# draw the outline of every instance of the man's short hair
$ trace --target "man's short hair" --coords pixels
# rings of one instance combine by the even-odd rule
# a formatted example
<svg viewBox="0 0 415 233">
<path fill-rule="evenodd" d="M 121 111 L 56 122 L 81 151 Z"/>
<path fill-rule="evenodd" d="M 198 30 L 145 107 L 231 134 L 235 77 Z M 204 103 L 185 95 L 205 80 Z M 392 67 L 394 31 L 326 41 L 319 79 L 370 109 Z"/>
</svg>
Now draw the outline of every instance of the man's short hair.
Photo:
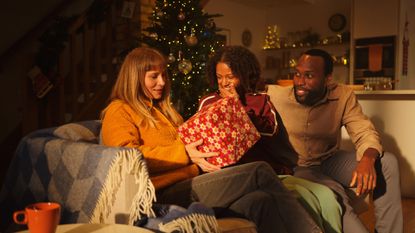
<svg viewBox="0 0 415 233">
<path fill-rule="evenodd" d="M 327 52 L 325 50 L 319 49 L 310 49 L 305 52 L 304 51 L 304 55 L 317 56 L 322 58 L 324 62 L 324 72 L 325 76 L 332 74 L 333 70 L 333 59 L 331 55 Z"/>
</svg>

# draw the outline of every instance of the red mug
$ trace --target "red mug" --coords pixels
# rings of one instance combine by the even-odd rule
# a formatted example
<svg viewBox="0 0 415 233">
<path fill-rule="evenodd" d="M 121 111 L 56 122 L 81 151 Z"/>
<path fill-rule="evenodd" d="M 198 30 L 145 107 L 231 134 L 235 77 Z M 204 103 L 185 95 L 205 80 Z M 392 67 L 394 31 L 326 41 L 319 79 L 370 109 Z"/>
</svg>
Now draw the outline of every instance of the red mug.
<svg viewBox="0 0 415 233">
<path fill-rule="evenodd" d="M 55 233 L 58 224 L 60 220 L 60 206 L 58 203 L 46 202 L 41 203 L 37 203 L 26 206 L 25 210 L 18 211 L 14 212 L 13 216 L 13 220 L 18 224 L 28 224 L 29 233 Z M 23 219 L 19 220 L 19 216 L 23 216 Z"/>
</svg>

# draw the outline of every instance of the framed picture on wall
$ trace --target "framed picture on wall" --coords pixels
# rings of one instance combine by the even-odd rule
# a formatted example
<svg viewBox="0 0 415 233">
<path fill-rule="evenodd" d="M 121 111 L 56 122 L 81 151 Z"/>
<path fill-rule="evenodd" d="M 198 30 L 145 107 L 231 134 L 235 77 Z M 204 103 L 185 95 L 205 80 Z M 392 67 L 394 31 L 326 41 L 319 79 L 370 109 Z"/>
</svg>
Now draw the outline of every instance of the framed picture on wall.
<svg viewBox="0 0 415 233">
<path fill-rule="evenodd" d="M 226 45 L 230 45 L 231 43 L 231 33 L 230 29 L 221 28 L 219 32 L 217 33 L 217 37 L 221 44 Z"/>
<path fill-rule="evenodd" d="M 241 37 L 242 43 L 245 47 L 250 47 L 250 46 L 252 43 L 252 34 L 250 30 L 249 29 L 245 29 L 242 33 L 242 39 Z"/>
<path fill-rule="evenodd" d="M 131 18 L 133 17 L 135 9 L 135 2 L 125 1 L 124 0 L 121 13 L 121 17 L 128 18 L 132 19 Z"/>
</svg>

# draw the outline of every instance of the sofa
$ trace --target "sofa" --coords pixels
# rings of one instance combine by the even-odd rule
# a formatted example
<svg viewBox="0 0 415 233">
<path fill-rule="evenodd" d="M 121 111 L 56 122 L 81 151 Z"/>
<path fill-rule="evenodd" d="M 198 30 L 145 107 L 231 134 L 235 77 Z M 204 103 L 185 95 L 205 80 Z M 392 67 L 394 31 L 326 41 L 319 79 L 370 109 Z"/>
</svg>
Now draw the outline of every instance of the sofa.
<svg viewBox="0 0 415 233">
<path fill-rule="evenodd" d="M 20 226 L 13 224 L 11 218 L 13 211 L 20 210 L 30 203 L 44 201 L 58 202 L 62 205 L 61 224 L 74 223 L 104 223 L 131 224 L 143 216 L 152 214 L 152 204 L 155 200 L 155 191 L 148 174 L 147 168 L 140 151 L 132 148 L 108 147 L 99 144 L 99 135 L 101 127 L 100 121 L 86 121 L 66 124 L 59 127 L 37 130 L 24 137 L 19 144 L 10 166 L 0 194 L 1 218 L 0 231 L 10 232 L 20 230 Z M 256 233 L 256 225 L 247 220 L 238 218 L 218 219 L 218 224 L 220 232 L 239 232 Z"/>
<path fill-rule="evenodd" d="M 24 137 L 19 144 L 0 193 L 0 209 L 1 213 L 0 232 L 9 232 L 20 230 L 21 226 L 13 224 L 11 218 L 13 211 L 20 210 L 30 203 L 42 201 L 53 201 L 62 204 L 62 213 L 61 224 L 70 223 L 109 223 L 130 224 L 143 215 L 151 213 L 151 204 L 154 200 L 154 189 L 148 177 L 147 169 L 140 151 L 129 148 L 123 148 L 107 147 L 99 144 L 99 135 L 101 127 L 100 121 L 95 120 L 67 124 L 52 128 L 37 130 Z M 255 224 L 245 219 L 236 218 L 217 219 L 220 232 L 257 233 Z M 355 210 L 360 213 L 364 222 L 373 233 L 373 209 L 369 208 L 369 198 L 361 199 L 353 197 Z M 355 195 L 350 189 L 350 196 Z M 405 229 L 412 228 L 408 224 Z M 404 212 L 408 209 L 404 207 Z"/>
</svg>

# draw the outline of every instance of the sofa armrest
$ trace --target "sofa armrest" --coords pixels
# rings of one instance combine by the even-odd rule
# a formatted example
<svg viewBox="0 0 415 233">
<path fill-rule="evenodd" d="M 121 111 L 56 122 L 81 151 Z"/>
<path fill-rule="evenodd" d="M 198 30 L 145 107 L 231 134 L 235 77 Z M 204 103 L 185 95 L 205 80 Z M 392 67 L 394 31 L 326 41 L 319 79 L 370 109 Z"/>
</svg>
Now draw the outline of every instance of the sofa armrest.
<svg viewBox="0 0 415 233">
<path fill-rule="evenodd" d="M 22 139 L 14 156 L 1 191 L 0 199 L 2 219 L 12 215 L 13 211 L 23 209 L 27 204 L 43 201 L 51 201 L 60 203 L 62 207 L 61 223 L 115 223 L 124 221 L 122 215 L 128 215 L 130 225 L 143 214 L 152 215 L 151 205 L 155 198 L 154 188 L 149 178 L 146 165 L 140 151 L 131 148 L 109 147 L 97 144 L 96 136 L 99 132 L 99 122 L 92 121 L 85 125 L 73 123 L 56 128 L 43 129 L 33 132 Z M 1 228 L 7 227 L 12 222 L 1 221 Z"/>
<path fill-rule="evenodd" d="M 130 211 L 139 211 L 133 204 L 137 198 L 137 195 L 140 191 L 140 184 L 137 183 L 136 175 L 129 173 L 127 173 L 122 176 L 124 177 L 119 185 L 119 189 L 113 194 L 114 200 L 111 210 L 108 214 L 104 221 L 106 223 L 127 224 L 131 224 L 130 219 L 131 215 Z M 151 202 L 154 201 L 154 197 L 146 197 L 151 199 Z"/>
</svg>

